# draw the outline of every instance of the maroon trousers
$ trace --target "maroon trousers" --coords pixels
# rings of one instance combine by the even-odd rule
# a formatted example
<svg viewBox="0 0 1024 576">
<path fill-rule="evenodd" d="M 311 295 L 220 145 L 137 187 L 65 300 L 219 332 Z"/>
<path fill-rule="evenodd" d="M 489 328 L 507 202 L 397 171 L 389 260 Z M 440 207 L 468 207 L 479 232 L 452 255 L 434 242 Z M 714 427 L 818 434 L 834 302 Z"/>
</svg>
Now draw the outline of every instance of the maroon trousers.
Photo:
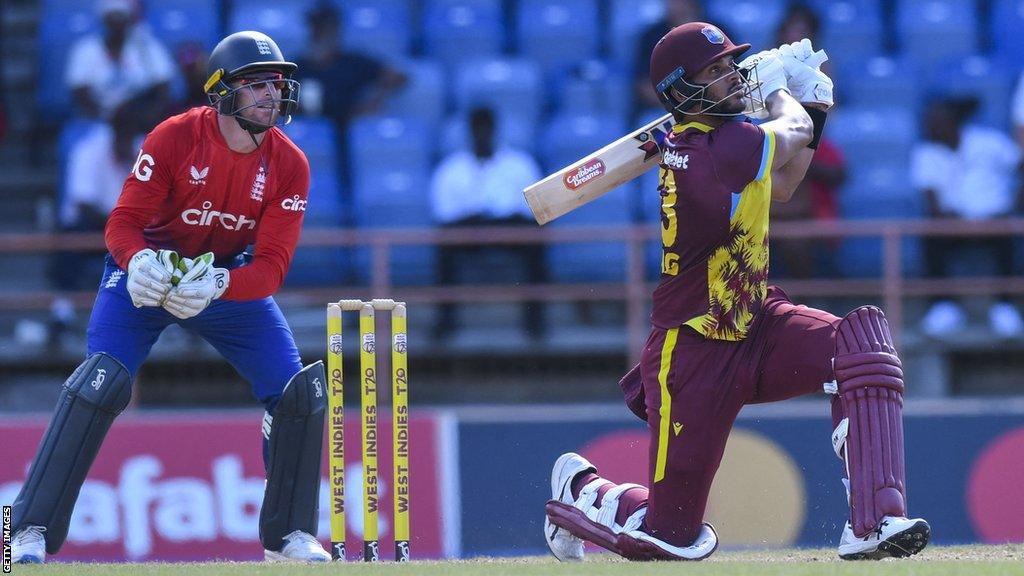
<svg viewBox="0 0 1024 576">
<path fill-rule="evenodd" d="M 640 364 L 650 436 L 649 494 L 629 494 L 630 499 L 648 498 L 645 532 L 676 546 L 690 545 L 700 532 L 712 481 L 722 459 L 728 436 L 740 409 L 747 404 L 777 401 L 823 391 L 823 384 L 834 379 L 831 363 L 835 350 L 835 333 L 839 318 L 827 312 L 793 304 L 781 289 L 769 287 L 766 300 L 744 341 L 709 340 L 687 327 L 651 330 Z"/>
</svg>

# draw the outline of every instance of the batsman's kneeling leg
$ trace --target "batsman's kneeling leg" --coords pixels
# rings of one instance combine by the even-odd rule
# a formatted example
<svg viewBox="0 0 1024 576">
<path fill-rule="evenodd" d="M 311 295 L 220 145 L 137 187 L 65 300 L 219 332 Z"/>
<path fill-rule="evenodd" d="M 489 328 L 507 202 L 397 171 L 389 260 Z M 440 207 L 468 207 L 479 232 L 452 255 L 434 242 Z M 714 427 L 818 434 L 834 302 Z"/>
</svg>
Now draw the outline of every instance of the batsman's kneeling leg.
<svg viewBox="0 0 1024 576">
<path fill-rule="evenodd" d="M 260 515 L 260 538 L 265 550 L 278 551 L 285 545 L 284 538 L 297 530 L 315 536 L 317 532 L 321 458 L 326 402 L 325 374 L 322 362 L 317 362 L 304 368 L 293 376 L 285 386 L 270 418 L 267 485 Z"/>
<path fill-rule="evenodd" d="M 72 511 L 87 474 L 113 421 L 128 405 L 131 395 L 131 374 L 120 361 L 105 353 L 101 352 L 89 356 L 64 383 L 58 401 L 55 413 L 41 442 L 25 483 L 13 504 L 11 528 L 15 531 L 28 526 L 44 527 L 47 553 L 54 554 L 60 549 L 67 535 Z"/>
</svg>

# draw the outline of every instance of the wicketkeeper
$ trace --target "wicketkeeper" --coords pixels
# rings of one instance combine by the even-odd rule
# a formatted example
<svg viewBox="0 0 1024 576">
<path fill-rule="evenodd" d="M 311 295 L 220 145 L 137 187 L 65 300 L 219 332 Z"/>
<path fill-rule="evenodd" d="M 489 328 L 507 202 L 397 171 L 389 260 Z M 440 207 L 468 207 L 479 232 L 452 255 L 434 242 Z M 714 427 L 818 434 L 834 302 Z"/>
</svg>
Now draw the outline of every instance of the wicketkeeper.
<svg viewBox="0 0 1024 576">
<path fill-rule="evenodd" d="M 653 294 L 652 329 L 639 363 L 621 382 L 630 409 L 650 426 L 649 485 L 615 484 L 600 477 L 592 464 L 575 453 L 558 458 L 552 472 L 552 499 L 546 506 L 545 536 L 552 553 L 561 560 L 582 560 L 584 539 L 631 559 L 700 560 L 712 554 L 719 544 L 714 528 L 703 521 L 708 496 L 734 421 L 743 405 L 781 400 L 823 391 L 832 394 L 833 446 L 844 467 L 850 513 L 840 539 L 839 554 L 844 559 L 903 557 L 920 552 L 929 540 L 929 524 L 907 516 L 902 419 L 903 373 L 883 312 L 864 305 L 843 317 L 792 303 L 781 289 L 767 285 L 769 212 L 772 201 L 787 202 L 806 173 L 833 101 L 833 82 L 817 68 L 828 58 L 805 40 L 757 54 L 737 64 L 734 59 L 749 49 L 749 44 L 734 45 L 715 25 L 695 22 L 674 28 L 657 43 L 651 57 L 651 80 L 664 106 L 677 120 L 666 140 L 659 175 L 663 253 L 661 282 Z M 744 120 L 744 113 L 767 119 L 760 126 Z"/>
<path fill-rule="evenodd" d="M 307 158 L 276 125 L 288 122 L 298 103 L 299 83 L 291 78 L 297 66 L 285 60 L 276 43 L 263 33 L 247 31 L 226 36 L 210 54 L 206 90 L 211 103 L 165 120 L 148 135 L 105 228 L 108 257 L 88 327 L 86 359 L 64 383 L 56 410 L 13 507 L 13 561 L 38 564 L 63 546 L 78 493 L 113 420 L 129 403 L 132 381 L 157 338 L 173 322 L 209 341 L 251 384 L 254 396 L 266 407 L 262 435 L 267 482 L 260 518 L 260 536 L 267 560 L 326 561 L 330 558 L 316 539 L 325 394 L 323 366 L 319 361 L 304 368 L 290 330 L 273 297 L 287 274 L 305 213 L 310 177 Z M 252 256 L 243 252 L 249 244 L 256 246 Z"/>
</svg>

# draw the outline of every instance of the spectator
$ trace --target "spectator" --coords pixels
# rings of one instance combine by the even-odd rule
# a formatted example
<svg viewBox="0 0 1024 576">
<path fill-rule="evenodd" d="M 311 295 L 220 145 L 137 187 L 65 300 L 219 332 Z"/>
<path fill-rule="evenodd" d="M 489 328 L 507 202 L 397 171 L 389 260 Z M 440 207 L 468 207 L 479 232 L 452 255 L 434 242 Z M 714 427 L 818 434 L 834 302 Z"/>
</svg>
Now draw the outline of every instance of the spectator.
<svg viewBox="0 0 1024 576">
<path fill-rule="evenodd" d="M 772 203 L 772 217 L 774 221 L 801 220 L 835 220 L 838 216 L 837 191 L 846 178 L 846 167 L 842 152 L 834 142 L 828 138 L 826 129 L 805 176 L 788 203 Z M 782 265 L 785 275 L 794 278 L 807 278 L 817 275 L 833 275 L 837 242 L 809 242 L 805 240 L 789 240 L 777 239 L 772 242 L 772 258 Z M 790 5 L 776 33 L 775 46 L 801 41 L 806 37 L 817 48 L 818 42 L 819 19 L 812 9 L 801 3 L 795 3 Z"/>
<path fill-rule="evenodd" d="M 339 172 L 347 194 L 350 176 L 347 131 L 350 121 L 359 116 L 376 111 L 390 93 L 404 85 L 407 79 L 405 75 L 382 62 L 364 54 L 346 51 L 342 47 L 340 14 L 333 4 L 321 1 L 306 15 L 311 35 L 307 52 L 298 62 L 302 86 L 302 110 L 311 114 L 321 114 L 333 120 L 338 137 L 338 162 Z"/>
<path fill-rule="evenodd" d="M 59 231 L 64 232 L 102 232 L 109 214 L 116 204 L 126 177 L 130 173 L 141 143 L 140 139 L 145 127 L 138 122 L 138 105 L 126 105 L 113 111 L 109 122 L 98 124 L 71 147 L 69 153 L 63 193 L 58 210 Z M 49 275 L 54 288 L 59 291 L 74 291 L 92 287 L 103 266 L 102 252 L 56 252 L 50 263 Z M 50 338 L 55 344 L 74 319 L 74 308 L 66 298 L 59 298 L 53 303 Z"/>
<path fill-rule="evenodd" d="M 522 189 L 541 178 L 541 172 L 535 160 L 526 153 L 496 144 L 496 120 L 494 112 L 486 107 L 471 110 L 469 121 L 472 149 L 456 152 L 443 159 L 433 174 L 430 187 L 433 214 L 435 221 L 445 228 L 470 226 L 535 225 L 528 207 L 522 198 Z M 544 283 L 547 279 L 543 245 L 523 245 L 500 249 L 516 255 L 520 260 L 530 283 Z M 480 247 L 451 245 L 440 247 L 438 276 L 442 286 L 456 283 L 461 258 L 478 252 Z M 537 339 L 543 336 L 542 306 L 529 302 L 522 310 L 522 323 L 529 337 Z M 435 336 L 440 338 L 449 334 L 453 327 L 454 307 L 444 303 L 435 330 Z"/>
<path fill-rule="evenodd" d="M 205 89 L 206 75 L 206 66 L 209 56 L 200 43 L 189 42 L 181 44 L 176 52 L 176 60 L 181 75 L 184 81 L 185 91 L 182 102 L 176 107 L 180 110 L 186 110 L 199 106 L 208 106 L 209 102 Z"/>
<path fill-rule="evenodd" d="M 943 98 L 929 102 L 926 114 L 926 141 L 916 145 L 912 152 L 911 175 L 913 185 L 925 195 L 930 217 L 975 220 L 986 220 L 1012 215 L 1017 203 L 1017 179 L 1022 157 L 1020 149 L 1013 140 L 999 130 L 967 123 L 979 105 L 975 98 Z M 928 274 L 933 277 L 946 277 L 950 275 L 950 265 L 964 259 L 963 249 L 984 250 L 993 256 L 1000 276 L 1011 276 L 1013 268 L 1013 237 L 995 236 L 971 239 L 935 237 L 926 240 L 926 263 Z M 951 299 L 934 300 L 922 323 L 922 329 L 926 334 L 937 337 L 954 332 L 966 325 L 966 316 L 962 308 Z M 990 328 L 1001 337 L 1017 336 L 1024 330 L 1024 324 L 1018 310 L 1004 297 L 996 302 L 988 311 Z"/>
<path fill-rule="evenodd" d="M 103 33 L 89 35 L 81 39 L 72 47 L 67 64 L 66 81 L 81 112 L 86 116 L 107 119 L 113 111 L 129 100 L 140 100 L 150 105 L 139 110 L 155 125 L 155 119 L 166 107 L 170 97 L 170 84 L 175 72 L 173 60 L 163 45 L 152 35 L 147 27 L 137 24 L 134 0 L 98 0 L 97 9 L 103 24 Z"/>
<path fill-rule="evenodd" d="M 639 38 L 635 53 L 634 78 L 634 91 L 637 101 L 637 112 L 651 108 L 656 108 L 661 110 L 662 106 L 651 85 L 650 76 L 650 56 L 655 45 L 668 31 L 675 27 L 688 22 L 702 20 L 703 12 L 703 7 L 700 0 L 666 0 L 664 17 L 644 30 Z"/>
</svg>

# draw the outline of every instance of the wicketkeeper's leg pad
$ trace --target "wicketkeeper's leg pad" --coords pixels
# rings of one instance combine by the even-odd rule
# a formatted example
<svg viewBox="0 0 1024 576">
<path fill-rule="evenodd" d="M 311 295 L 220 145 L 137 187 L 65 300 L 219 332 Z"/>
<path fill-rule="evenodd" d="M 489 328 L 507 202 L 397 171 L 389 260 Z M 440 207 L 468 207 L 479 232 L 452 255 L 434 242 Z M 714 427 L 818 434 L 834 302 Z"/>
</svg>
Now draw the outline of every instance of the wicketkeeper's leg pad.
<svg viewBox="0 0 1024 576">
<path fill-rule="evenodd" d="M 326 402 L 325 374 L 322 362 L 317 362 L 304 368 L 293 376 L 285 387 L 270 419 L 264 419 L 265 430 L 269 427 L 269 454 L 267 484 L 260 516 L 260 538 L 265 550 L 278 551 L 285 545 L 283 538 L 297 529 L 315 536 L 317 532 L 321 460 Z"/>
<path fill-rule="evenodd" d="M 845 461 L 850 482 L 851 525 L 856 536 L 863 537 L 873 530 L 884 516 L 906 516 L 906 504 L 902 409 L 904 386 L 901 362 L 896 354 L 888 324 L 881 310 L 866 305 L 853 311 L 838 324 L 834 362 L 835 375 L 846 418 L 833 433 L 833 444 L 837 453 Z"/>
<path fill-rule="evenodd" d="M 125 366 L 111 355 L 101 352 L 89 356 L 64 383 L 57 404 L 55 413 L 43 437 L 25 483 L 13 504 L 12 515 L 12 527 L 15 532 L 24 526 L 33 525 L 45 527 L 46 553 L 56 554 L 66 539 L 73 508 L 88 472 L 113 421 L 128 405 L 131 395 L 131 376 Z"/>
</svg>

